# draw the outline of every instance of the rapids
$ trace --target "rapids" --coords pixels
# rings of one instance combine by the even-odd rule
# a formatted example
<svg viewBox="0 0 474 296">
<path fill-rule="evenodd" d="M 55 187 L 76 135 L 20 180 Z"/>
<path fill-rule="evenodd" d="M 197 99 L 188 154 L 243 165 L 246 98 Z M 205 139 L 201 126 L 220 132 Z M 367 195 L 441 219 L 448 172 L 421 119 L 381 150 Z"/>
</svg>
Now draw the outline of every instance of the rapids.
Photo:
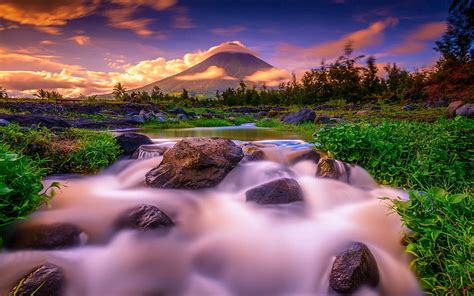
<svg viewBox="0 0 474 296">
<path fill-rule="evenodd" d="M 240 163 L 216 188 L 194 191 L 147 188 L 144 183 L 145 173 L 160 164 L 159 147 L 173 145 L 173 140 L 156 140 L 155 149 L 149 148 L 135 160 L 121 160 L 96 176 L 66 176 L 59 179 L 62 185 L 50 203 L 31 215 L 30 224 L 68 222 L 78 225 L 86 234 L 83 246 L 64 250 L 0 252 L 0 294 L 5 296 L 18 280 L 34 267 L 47 261 L 64 268 L 67 280 L 67 295 L 251 295 L 328 294 L 330 269 L 335 256 L 351 241 L 360 241 L 367 245 L 376 259 L 380 274 L 380 286 L 376 289 L 358 290 L 357 295 L 416 295 L 421 294 L 415 275 L 409 269 L 409 258 L 402 245 L 402 227 L 399 217 L 388 208 L 388 202 L 379 197 L 406 198 L 404 191 L 377 185 L 363 168 L 356 167 L 351 174 L 350 185 L 343 182 L 315 177 L 316 164 L 310 161 L 302 161 L 290 166 L 288 160 L 295 151 L 309 148 L 305 142 L 289 140 L 283 141 L 261 141 L 268 160 Z M 143 203 L 156 206 L 169 215 L 177 224 L 169 233 L 148 232 L 144 233 L 128 230 L 114 233 L 112 223 L 119 213 L 128 208 Z M 245 202 L 245 190 L 280 177 L 293 177 L 302 186 L 305 201 L 279 206 L 264 206 Z M 53 177 L 45 180 L 45 186 L 54 181 Z"/>
</svg>

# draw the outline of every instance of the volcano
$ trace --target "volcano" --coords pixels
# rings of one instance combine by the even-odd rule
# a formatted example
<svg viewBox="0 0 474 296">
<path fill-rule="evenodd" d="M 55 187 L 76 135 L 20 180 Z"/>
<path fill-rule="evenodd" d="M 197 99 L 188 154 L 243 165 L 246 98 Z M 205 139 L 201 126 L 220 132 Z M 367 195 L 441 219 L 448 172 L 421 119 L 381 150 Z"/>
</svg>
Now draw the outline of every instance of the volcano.
<svg viewBox="0 0 474 296">
<path fill-rule="evenodd" d="M 246 79 L 249 76 L 259 71 L 268 71 L 276 68 L 250 53 L 230 51 L 228 52 L 220 52 L 216 53 L 199 63 L 179 73 L 131 91 L 144 91 L 151 92 L 154 86 L 158 86 L 163 92 L 167 93 L 180 92 L 184 89 L 196 93 L 209 94 L 224 90 L 230 87 L 236 88 L 242 79 L 249 87 L 262 85 Z"/>
</svg>

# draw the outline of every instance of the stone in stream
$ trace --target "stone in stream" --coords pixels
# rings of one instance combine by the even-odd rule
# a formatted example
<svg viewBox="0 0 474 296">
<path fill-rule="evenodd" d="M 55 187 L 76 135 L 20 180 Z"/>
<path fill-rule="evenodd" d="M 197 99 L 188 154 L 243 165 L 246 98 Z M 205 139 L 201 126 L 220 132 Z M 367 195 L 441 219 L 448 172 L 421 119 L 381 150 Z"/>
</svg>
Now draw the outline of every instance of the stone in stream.
<svg viewBox="0 0 474 296">
<path fill-rule="evenodd" d="M 316 177 L 326 178 L 333 179 L 349 183 L 350 179 L 351 165 L 347 163 L 333 159 L 329 158 L 321 158 L 318 163 L 316 173 Z"/>
<path fill-rule="evenodd" d="M 254 202 L 260 204 L 285 204 L 294 202 L 299 201 L 303 201 L 303 193 L 301 188 L 297 181 L 293 179 L 287 178 L 282 178 L 260 185 L 251 189 L 246 192 L 246 202 Z"/>
<path fill-rule="evenodd" d="M 355 292 L 359 288 L 364 285 L 375 287 L 379 284 L 380 277 L 376 261 L 373 255 L 365 244 L 358 242 L 353 242 L 349 247 L 337 255 L 333 264 L 329 278 L 330 287 L 336 292 L 346 294 Z"/>
<path fill-rule="evenodd" d="M 153 143 L 151 139 L 148 137 L 144 135 L 136 133 L 126 133 L 121 135 L 120 135 L 115 138 L 118 144 L 124 152 L 123 154 L 126 155 L 132 155 L 135 151 L 138 148 L 142 145 L 151 144 Z"/>
<path fill-rule="evenodd" d="M 149 145 L 142 145 L 132 154 L 131 159 L 147 159 L 163 155 L 169 148 L 168 146 L 153 144 Z"/>
<path fill-rule="evenodd" d="M 146 182 L 149 186 L 163 188 L 188 189 L 194 189 L 207 188 L 215 186 L 237 165 L 244 156 L 242 149 L 229 139 L 214 137 L 204 137 L 200 138 L 187 138 L 180 141 L 164 153 L 162 162 L 155 168 L 149 171 L 146 175 Z"/>
<path fill-rule="evenodd" d="M 312 149 L 308 149 L 306 150 L 300 149 L 302 150 L 297 150 L 293 152 L 288 155 L 288 162 L 291 166 L 292 165 L 298 162 L 307 160 L 311 161 L 317 164 L 321 157 L 320 157 L 319 153 Z"/>
<path fill-rule="evenodd" d="M 142 204 L 127 210 L 122 213 L 115 222 L 114 225 L 116 229 L 135 229 L 141 231 L 153 230 L 154 229 L 171 227 L 175 225 L 171 218 L 158 208 L 152 205 Z"/>
<path fill-rule="evenodd" d="M 79 245 L 83 242 L 85 234 L 83 232 L 78 226 L 68 223 L 57 223 L 53 224 L 47 224 L 27 226 L 16 229 L 9 235 L 6 241 L 6 249 L 42 249 L 46 250 L 55 249 L 62 249 L 72 247 Z"/>
<path fill-rule="evenodd" d="M 259 148 L 259 145 L 252 143 L 244 143 L 239 145 L 242 149 L 244 156 L 243 161 L 257 161 L 262 160 L 266 157 L 264 151 Z"/>
<path fill-rule="evenodd" d="M 66 279 L 63 270 L 59 267 L 49 263 L 36 267 L 33 271 L 21 278 L 9 294 L 11 296 L 28 296 L 32 295 L 39 296 L 56 296 L 63 295 Z"/>
<path fill-rule="evenodd" d="M 316 114 L 314 110 L 304 108 L 297 112 L 286 115 L 282 120 L 284 123 L 291 124 L 300 124 L 304 122 L 314 122 L 315 118 L 316 118 Z"/>
</svg>

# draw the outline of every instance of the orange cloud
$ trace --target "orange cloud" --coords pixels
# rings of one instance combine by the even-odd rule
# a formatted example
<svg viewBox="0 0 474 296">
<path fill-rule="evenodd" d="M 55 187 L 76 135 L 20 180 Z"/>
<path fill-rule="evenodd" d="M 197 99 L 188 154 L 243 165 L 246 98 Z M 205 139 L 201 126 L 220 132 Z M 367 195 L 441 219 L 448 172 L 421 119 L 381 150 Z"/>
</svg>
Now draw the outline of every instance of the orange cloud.
<svg viewBox="0 0 474 296">
<path fill-rule="evenodd" d="M 208 69 L 202 72 L 189 75 L 187 75 L 176 77 L 176 79 L 181 80 L 187 81 L 190 80 L 206 80 L 219 78 L 227 76 L 226 75 L 226 73 L 224 69 L 216 66 L 210 66 Z"/>
<path fill-rule="evenodd" d="M 229 26 L 231 27 L 220 28 L 216 28 L 211 30 L 211 32 L 217 35 L 226 36 L 233 35 L 242 32 L 246 30 L 246 27 L 242 26 Z"/>
<path fill-rule="evenodd" d="M 144 36 L 151 36 L 154 32 L 148 28 L 149 24 L 153 21 L 151 19 L 143 18 L 138 18 L 134 19 L 133 16 L 135 9 L 131 7 L 123 7 L 125 8 L 112 9 L 105 12 L 105 16 L 109 19 L 109 26 L 120 29 L 126 29 L 134 31 L 137 35 Z"/>
<path fill-rule="evenodd" d="M 112 0 L 111 2 L 113 3 L 122 5 L 127 6 L 148 6 L 156 10 L 163 10 L 169 8 L 173 6 L 177 3 L 177 0 Z"/>
<path fill-rule="evenodd" d="M 265 84 L 268 86 L 278 86 L 281 82 L 285 82 L 291 79 L 291 75 L 288 71 L 280 69 L 274 68 L 270 68 L 272 69 L 266 70 L 258 71 L 244 78 L 244 80 L 249 81 L 260 84 Z"/>
<path fill-rule="evenodd" d="M 347 34 L 338 39 L 308 47 L 299 47 L 287 44 L 283 45 L 278 48 L 278 60 L 290 66 L 286 68 L 298 69 L 301 68 L 312 68 L 322 60 L 335 58 L 341 55 L 344 47 L 348 42 L 352 44 L 353 49 L 358 50 L 381 43 L 383 39 L 383 35 L 385 30 L 398 24 L 398 19 L 390 17 L 382 21 L 379 21 L 372 23 L 366 28 Z M 298 62 L 295 62 L 294 57 L 298 57 Z"/>
<path fill-rule="evenodd" d="M 99 3 L 99 0 L 77 0 L 73 1 L 51 0 L 46 1 L 28 0 L 19 1 L 17 0 L 4 0 L 0 5 L 0 18 L 21 24 L 37 26 L 61 26 L 66 24 L 70 20 L 83 17 L 93 12 Z"/>
<path fill-rule="evenodd" d="M 43 40 L 39 42 L 41 43 L 39 44 L 48 46 L 50 45 L 57 44 L 53 41 L 49 40 Z"/>
<path fill-rule="evenodd" d="M 88 44 L 90 41 L 90 37 L 85 35 L 78 35 L 71 37 L 67 40 L 70 40 L 82 46 L 83 45 Z"/>
<path fill-rule="evenodd" d="M 425 24 L 420 26 L 414 31 L 405 37 L 402 44 L 395 46 L 389 51 L 396 54 L 407 54 L 419 52 L 425 49 L 428 45 L 428 41 L 434 40 L 438 38 L 445 32 L 447 27 L 446 22 L 441 21 L 439 22 L 433 22 Z"/>
</svg>

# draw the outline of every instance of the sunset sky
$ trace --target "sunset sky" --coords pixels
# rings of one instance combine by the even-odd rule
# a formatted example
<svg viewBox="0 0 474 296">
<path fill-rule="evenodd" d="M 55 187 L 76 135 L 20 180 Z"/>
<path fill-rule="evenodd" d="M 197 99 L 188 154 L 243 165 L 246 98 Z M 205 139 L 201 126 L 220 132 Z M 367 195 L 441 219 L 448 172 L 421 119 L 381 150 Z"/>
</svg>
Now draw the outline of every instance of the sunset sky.
<svg viewBox="0 0 474 296">
<path fill-rule="evenodd" d="M 375 55 L 380 66 L 389 62 L 396 62 L 410 70 L 432 66 L 439 56 L 433 49 L 434 43 L 444 32 L 449 0 L 409 0 L 387 1 L 349 0 L 278 1 L 274 0 L 222 1 L 148 0 L 44 0 L 0 0 L 0 85 L 6 88 L 10 95 L 22 96 L 33 93 L 40 88 L 57 90 L 67 96 L 109 92 L 116 82 L 120 81 L 128 88 L 138 87 L 182 71 L 204 59 L 209 49 L 229 41 L 238 41 L 261 58 L 276 67 L 299 75 L 305 70 L 318 66 L 323 59 L 329 61 L 341 54 L 343 45 L 349 40 L 353 42 L 356 54 Z"/>
</svg>

